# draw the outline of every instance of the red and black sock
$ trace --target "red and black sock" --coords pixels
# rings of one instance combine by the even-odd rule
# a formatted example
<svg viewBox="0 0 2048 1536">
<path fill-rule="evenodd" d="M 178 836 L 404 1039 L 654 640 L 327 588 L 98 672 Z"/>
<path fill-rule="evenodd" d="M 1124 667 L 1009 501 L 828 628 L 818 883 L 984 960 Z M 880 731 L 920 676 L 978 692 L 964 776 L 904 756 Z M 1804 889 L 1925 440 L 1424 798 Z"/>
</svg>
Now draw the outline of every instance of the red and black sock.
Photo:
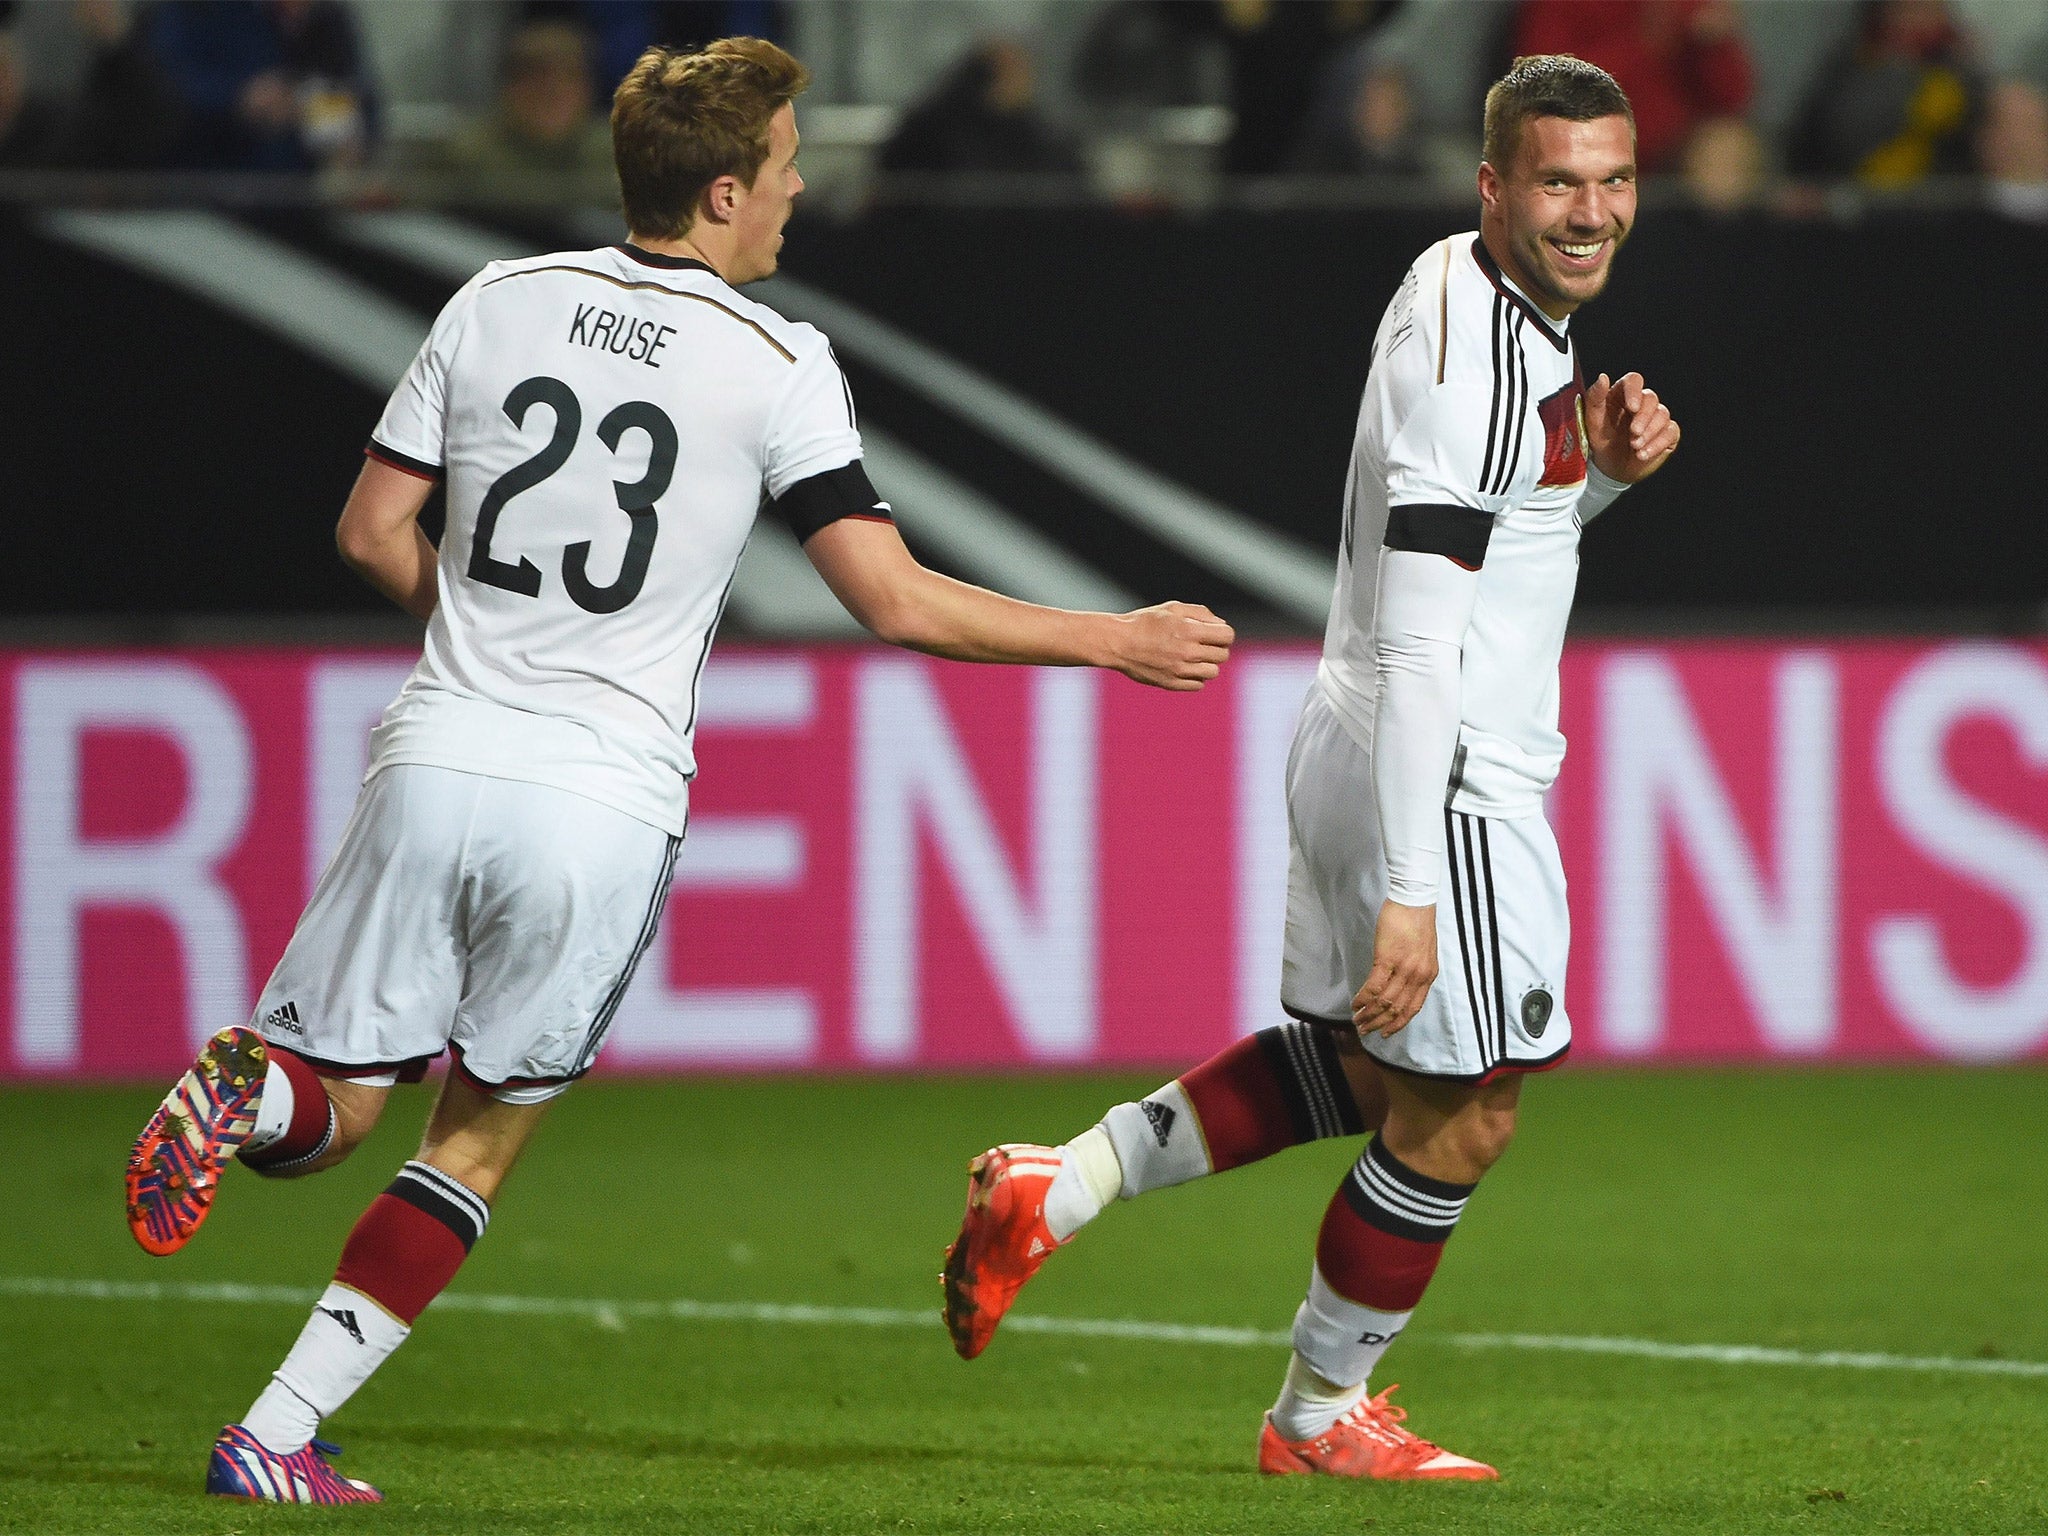
<svg viewBox="0 0 2048 1536">
<path fill-rule="evenodd" d="M 1293 1369 L 1274 1411 L 1275 1426 L 1285 1438 L 1302 1439 L 1319 1433 L 1355 1400 L 1383 1354 L 1399 1336 L 1427 1288 L 1473 1187 L 1430 1178 L 1406 1166 L 1376 1137 L 1366 1148 L 1331 1201 L 1320 1230 L 1308 1293 L 1296 1315 L 1292 1338 L 1298 1361 L 1310 1374 Z M 1318 1381 L 1343 1390 L 1334 1396 L 1315 1386 Z"/>
<path fill-rule="evenodd" d="M 420 1313 L 448 1284 L 489 1222 L 489 1204 L 457 1179 L 415 1160 L 373 1201 L 348 1236 L 336 1274 L 274 1378 L 243 1418 L 244 1427 L 270 1450 L 289 1455 L 304 1446 L 322 1418 L 336 1411 L 404 1340 Z"/>
<path fill-rule="evenodd" d="M 1426 1289 L 1475 1185 L 1451 1184 L 1419 1174 L 1402 1162 L 1376 1136 L 1365 1148 L 1329 1204 L 1318 1237 L 1316 1265 L 1332 1289 L 1349 1300 L 1386 1313 L 1412 1311 Z"/>
<path fill-rule="evenodd" d="M 372 1202 L 346 1240 L 335 1281 L 363 1294 L 408 1325 L 447 1286 L 489 1223 L 489 1206 L 481 1197 L 448 1174 L 425 1163 L 408 1161 L 389 1187 Z"/>
<path fill-rule="evenodd" d="M 1329 1137 L 1363 1134 L 1365 1129 L 1330 1031 L 1318 1026 L 1293 1021 L 1240 1039 L 1178 1080 L 1200 1122 L 1214 1173 L 1260 1160 L 1289 1147 Z"/>
</svg>

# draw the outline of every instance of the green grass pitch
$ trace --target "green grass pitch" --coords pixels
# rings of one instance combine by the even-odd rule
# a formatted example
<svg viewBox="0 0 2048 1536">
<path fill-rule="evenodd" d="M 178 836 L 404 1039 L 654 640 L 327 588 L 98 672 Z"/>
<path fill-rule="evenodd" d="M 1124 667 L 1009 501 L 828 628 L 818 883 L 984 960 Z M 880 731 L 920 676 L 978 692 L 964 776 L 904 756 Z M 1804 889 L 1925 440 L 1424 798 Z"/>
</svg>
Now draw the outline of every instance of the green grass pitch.
<svg viewBox="0 0 2048 1536">
<path fill-rule="evenodd" d="M 1474 1200 L 1421 1314 L 1383 1368 L 1425 1434 L 1502 1467 L 1499 1485 L 1365 1486 L 1255 1475 L 1253 1439 L 1285 1361 L 1282 1347 L 1006 1332 L 971 1366 L 954 1358 L 936 1317 L 939 1253 L 957 1221 L 966 1158 L 992 1139 L 1063 1139 L 1156 1077 L 757 1080 L 587 1083 L 560 1102 L 450 1295 L 787 1304 L 931 1312 L 929 1325 L 654 1318 L 635 1308 L 579 1314 L 440 1309 L 330 1427 L 347 1469 L 384 1487 L 381 1508 L 314 1512 L 224 1504 L 198 1494 L 211 1435 L 245 1408 L 302 1323 L 302 1303 L 24 1295 L 23 1279 L 318 1287 L 352 1219 L 412 1148 L 426 1093 L 401 1089 L 376 1138 L 343 1170 L 289 1186 L 232 1172 L 210 1224 L 182 1255 L 153 1261 L 132 1246 L 121 1221 L 119 1164 L 155 1093 L 145 1089 L 0 1091 L 0 1160 L 12 1197 L 0 1275 L 0 1528 L 44 1532 L 896 1532 L 2048 1532 L 2048 1375 L 1655 1358 L 1474 1344 L 1469 1335 L 1587 1336 L 1973 1361 L 2048 1362 L 2048 1173 L 2039 1072 L 1625 1073 L 1575 1070 L 1531 1083 L 1519 1143 Z M 1111 1210 L 1024 1293 L 1018 1314 L 1285 1329 L 1305 1281 L 1316 1222 L 1355 1145 L 1330 1144 Z"/>
</svg>

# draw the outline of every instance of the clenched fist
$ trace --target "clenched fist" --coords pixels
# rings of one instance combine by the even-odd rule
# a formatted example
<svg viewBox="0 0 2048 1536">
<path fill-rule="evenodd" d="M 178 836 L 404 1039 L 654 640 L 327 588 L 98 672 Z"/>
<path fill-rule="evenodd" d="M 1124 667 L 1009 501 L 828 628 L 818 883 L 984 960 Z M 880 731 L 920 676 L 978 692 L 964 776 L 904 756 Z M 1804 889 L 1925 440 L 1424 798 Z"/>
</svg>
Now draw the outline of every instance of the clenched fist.
<svg viewBox="0 0 2048 1536">
<path fill-rule="evenodd" d="M 1204 605 L 1168 602 L 1119 616 L 1114 669 L 1141 683 L 1174 691 L 1195 691 L 1218 675 L 1234 641 L 1234 630 Z"/>
</svg>

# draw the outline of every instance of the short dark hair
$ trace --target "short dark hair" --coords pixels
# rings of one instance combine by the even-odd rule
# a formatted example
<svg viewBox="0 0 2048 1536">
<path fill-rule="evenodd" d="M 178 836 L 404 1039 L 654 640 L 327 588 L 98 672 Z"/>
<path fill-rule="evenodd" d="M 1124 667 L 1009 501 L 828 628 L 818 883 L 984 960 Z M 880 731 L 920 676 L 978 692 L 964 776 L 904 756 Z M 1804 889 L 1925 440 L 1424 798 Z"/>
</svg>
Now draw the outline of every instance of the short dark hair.
<svg viewBox="0 0 2048 1536">
<path fill-rule="evenodd" d="M 1613 76 L 1598 66 L 1566 53 L 1517 57 L 1508 72 L 1490 88 L 1485 98 L 1482 155 L 1498 171 L 1505 170 L 1518 147 L 1522 126 L 1533 117 L 1553 117 L 1579 122 L 1619 115 L 1628 120 L 1633 134 L 1634 118 L 1628 98 Z"/>
<path fill-rule="evenodd" d="M 611 118 L 614 152 L 628 228 L 632 233 L 667 239 L 684 235 L 695 222 L 697 197 L 719 176 L 732 175 L 751 188 L 766 157 L 770 119 L 810 83 L 806 68 L 777 45 L 755 38 L 733 36 L 694 52 L 658 47 L 647 49 L 616 90 Z"/>
</svg>

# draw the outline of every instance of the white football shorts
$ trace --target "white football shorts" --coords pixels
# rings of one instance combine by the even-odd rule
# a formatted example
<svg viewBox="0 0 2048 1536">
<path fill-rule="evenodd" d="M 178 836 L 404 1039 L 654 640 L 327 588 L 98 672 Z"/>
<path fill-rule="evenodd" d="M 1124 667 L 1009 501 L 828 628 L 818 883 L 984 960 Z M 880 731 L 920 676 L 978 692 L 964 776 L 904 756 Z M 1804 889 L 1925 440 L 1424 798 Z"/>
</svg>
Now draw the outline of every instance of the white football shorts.
<svg viewBox="0 0 2048 1536">
<path fill-rule="evenodd" d="M 424 765 L 398 764 L 379 770 L 363 787 L 343 836 L 257 1005 L 252 1028 L 326 1073 L 376 1085 L 415 1079 L 446 1049 L 465 1080 L 509 1103 L 535 1103 L 553 1096 L 590 1068 L 640 958 L 654 938 L 682 840 L 627 814 L 564 789 Z"/>
<path fill-rule="evenodd" d="M 1437 910 L 1440 973 L 1417 1016 L 1394 1036 L 1367 1035 L 1362 1042 L 1376 1061 L 1420 1075 L 1467 1082 L 1555 1065 L 1570 1048 L 1571 1030 L 1563 993 L 1570 932 L 1564 875 L 1555 838 L 1543 816 L 1487 818 L 1446 810 L 1447 844 Z M 1377 913 L 1387 896 L 1387 874 L 1379 837 L 1369 756 L 1347 732 L 1319 688 L 1313 688 L 1297 728 L 1287 768 L 1290 862 L 1282 983 L 1282 1006 L 1296 1018 L 1349 1030 L 1353 996 L 1371 971 Z"/>
</svg>

